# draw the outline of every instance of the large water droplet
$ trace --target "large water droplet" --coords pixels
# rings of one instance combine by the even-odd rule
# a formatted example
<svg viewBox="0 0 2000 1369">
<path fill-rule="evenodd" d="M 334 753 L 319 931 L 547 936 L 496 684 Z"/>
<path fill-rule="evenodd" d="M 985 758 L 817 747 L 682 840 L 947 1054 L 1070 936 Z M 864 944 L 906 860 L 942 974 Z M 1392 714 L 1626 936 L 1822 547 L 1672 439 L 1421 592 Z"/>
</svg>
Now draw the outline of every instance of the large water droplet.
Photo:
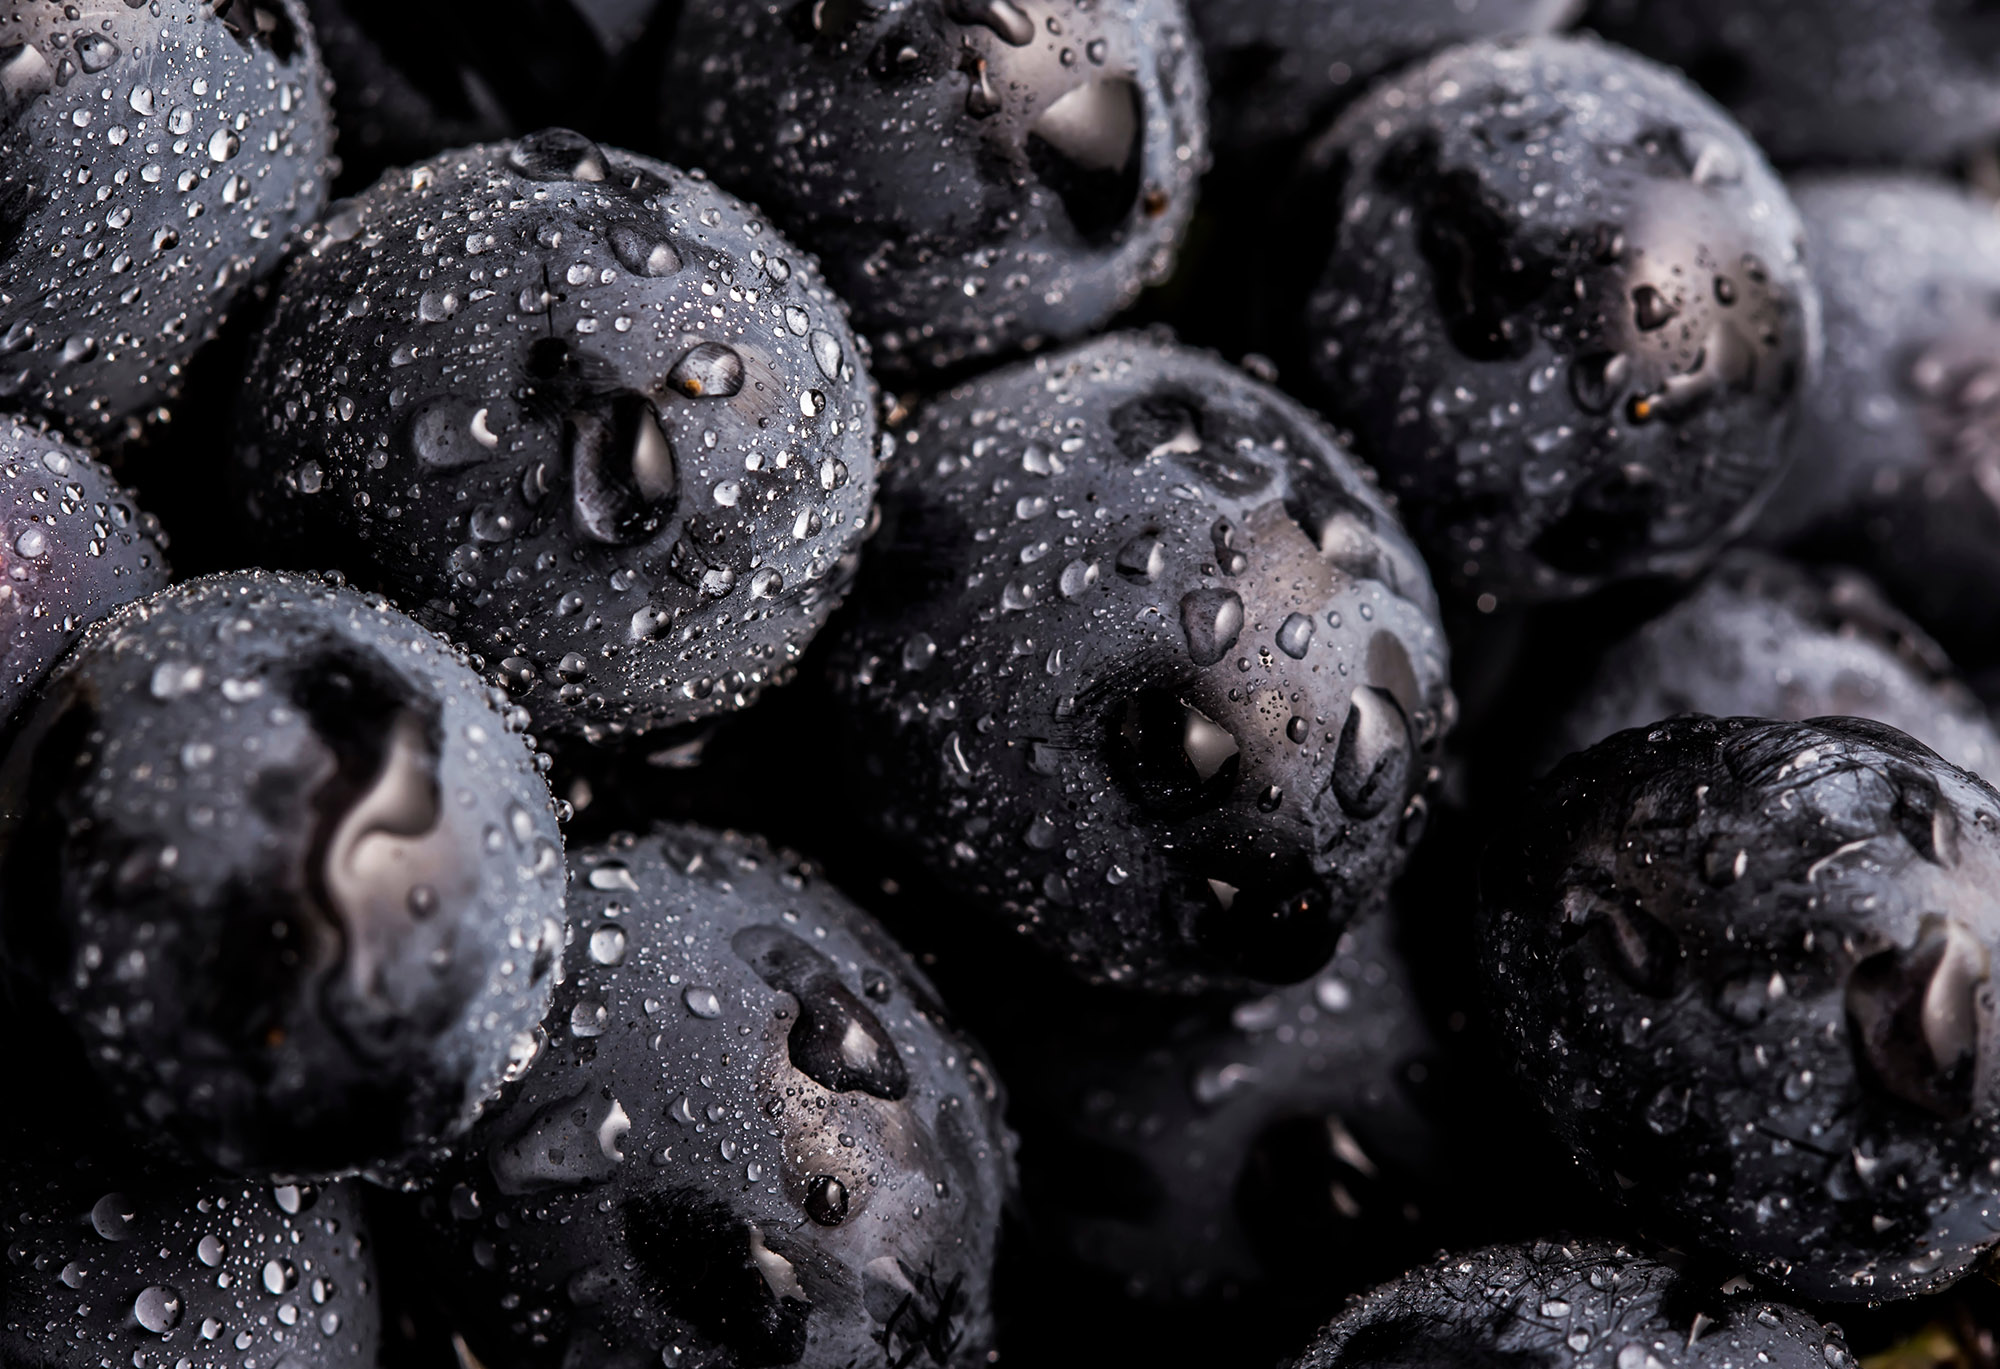
<svg viewBox="0 0 2000 1369">
<path fill-rule="evenodd" d="M 527 135 L 518 141 L 507 155 L 508 165 L 527 178 L 540 181 L 604 182 L 608 175 L 608 166 L 602 150 L 589 138 L 567 129 L 554 128 Z"/>
<path fill-rule="evenodd" d="M 623 962 L 627 946 L 627 936 L 622 928 L 611 924 L 603 924 L 593 931 L 589 944 L 590 957 L 597 965 L 616 966 Z"/>
<path fill-rule="evenodd" d="M 1128 541 L 1119 551 L 1115 563 L 1119 572 L 1130 579 L 1145 582 L 1153 580 L 1166 568 L 1166 552 L 1160 539 L 1157 535 L 1145 534 Z"/>
<path fill-rule="evenodd" d="M 846 1219 L 849 1206 L 849 1196 L 846 1186 L 839 1178 L 829 1175 L 820 1175 L 813 1178 L 805 1200 L 806 1211 L 813 1221 L 822 1226 L 838 1226 Z"/>
<path fill-rule="evenodd" d="M 1654 286 L 1647 284 L 1637 287 L 1632 293 L 1634 320 L 1638 328 L 1644 332 L 1656 331 L 1664 327 L 1679 315 L 1679 309 L 1667 296 Z"/>
<path fill-rule="evenodd" d="M 667 522 L 677 487 L 675 454 L 650 403 L 644 397 L 629 393 L 569 414 L 568 433 L 573 508 L 579 526 L 591 538 L 610 545 L 633 545 L 652 539 Z"/>
<path fill-rule="evenodd" d="M 114 41 L 102 34 L 86 33 L 77 38 L 74 49 L 79 64 L 85 72 L 94 74 L 105 70 L 120 57 L 120 49 Z"/>
<path fill-rule="evenodd" d="M 551 1103 L 532 1116 L 518 1131 L 488 1148 L 487 1164 L 501 1192 L 513 1197 L 563 1187 L 579 1187 L 609 1180 L 623 1162 L 622 1143 L 632 1124 L 621 1103 L 599 1091 L 592 1091 Z"/>
<path fill-rule="evenodd" d="M 136 1206 L 124 1193 L 114 1192 L 102 1196 L 92 1207 L 90 1217 L 93 1228 L 101 1238 L 111 1241 L 126 1241 L 134 1236 L 137 1214 Z"/>
<path fill-rule="evenodd" d="M 809 341 L 816 365 L 827 380 L 836 381 L 840 379 L 842 356 L 841 344 L 832 334 L 824 330 L 816 330 L 811 333 Z"/>
<path fill-rule="evenodd" d="M 1293 613 L 1280 627 L 1276 636 L 1277 645 L 1287 655 L 1294 659 L 1304 659 L 1310 648 L 1315 632 L 1315 621 L 1304 614 Z"/>
<path fill-rule="evenodd" d="M 705 342 L 697 345 L 681 357 L 668 374 L 668 383 L 688 396 L 706 398 L 728 398 L 740 392 L 744 377 L 744 365 L 741 357 L 733 348 L 717 342 Z"/>
<path fill-rule="evenodd" d="M 135 1320 L 146 1331 L 163 1336 L 172 1331 L 179 1323 L 183 1309 L 183 1300 L 177 1290 L 154 1284 L 142 1290 L 134 1301 L 132 1312 Z"/>
<path fill-rule="evenodd" d="M 1356 690 L 1339 741 L 1330 785 L 1343 811 L 1357 818 L 1372 818 L 1394 802 L 1400 803 L 1409 780 L 1410 740 L 1407 719 L 1394 697 L 1385 690 L 1366 685 Z"/>
<path fill-rule="evenodd" d="M 572 1036 L 582 1039 L 590 1039 L 602 1036 L 609 1024 L 609 1011 L 603 1003 L 590 999 L 583 999 L 576 1003 L 572 1009 L 569 1020 L 569 1028 Z"/>
<path fill-rule="evenodd" d="M 836 1092 L 861 1091 L 889 1100 L 901 1099 L 908 1090 L 908 1074 L 895 1044 L 867 1004 L 841 981 L 833 962 L 798 938 L 776 927 L 749 927 L 737 933 L 730 944 L 770 987 L 792 995 L 798 1005 L 798 1017 L 787 1039 L 792 1065 L 822 1086 Z"/>
<path fill-rule="evenodd" d="M 493 450 L 474 435 L 471 415 L 466 407 L 446 398 L 437 398 L 421 405 L 412 418 L 409 431 L 411 449 L 424 468 L 441 471 L 461 468 L 487 460 Z"/>
<path fill-rule="evenodd" d="M 1912 948 L 1888 948 L 1861 962 L 1850 975 L 1845 998 L 1849 1022 L 1872 1079 L 1891 1094 L 1946 1118 L 1966 1117 L 1972 1106 L 1982 1028 L 1981 1003 L 1990 975 L 1989 953 L 1974 933 L 1956 919 L 1927 916 Z"/>
<path fill-rule="evenodd" d="M 682 259 L 672 245 L 657 236 L 630 225 L 621 224 L 610 229 L 609 238 L 614 256 L 627 271 L 642 277 L 657 278 L 672 274 L 682 267 Z"/>
<path fill-rule="evenodd" d="M 1185 594 L 1180 603 L 1180 619 L 1190 657 L 1198 666 L 1209 666 L 1221 661 L 1238 639 L 1245 622 L 1244 608 L 1241 599 L 1234 591 L 1219 589 L 1201 589 Z"/>
</svg>

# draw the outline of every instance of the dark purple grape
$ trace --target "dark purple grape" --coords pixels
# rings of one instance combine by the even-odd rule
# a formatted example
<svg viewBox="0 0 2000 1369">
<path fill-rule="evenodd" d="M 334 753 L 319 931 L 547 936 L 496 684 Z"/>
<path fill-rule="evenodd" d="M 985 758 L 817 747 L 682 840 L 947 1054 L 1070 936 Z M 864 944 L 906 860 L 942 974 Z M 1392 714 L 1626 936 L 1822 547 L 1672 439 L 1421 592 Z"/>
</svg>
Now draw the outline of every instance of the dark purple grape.
<svg viewBox="0 0 2000 1369">
<path fill-rule="evenodd" d="M 1290 225 L 1298 255 L 1278 258 L 1273 288 L 1301 318 L 1298 380 L 1384 477 L 1443 582 L 1479 605 L 1568 597 L 1629 576 L 1694 570 L 1746 527 L 1786 463 L 1788 434 L 1821 346 L 1816 292 L 1805 270 L 1798 215 L 1760 153 L 1717 107 L 1673 73 L 1594 40 L 1545 39 L 1457 48 L 1380 86 L 1313 144 Z"/>
<path fill-rule="evenodd" d="M 1606 37 L 1687 71 L 1734 114 L 1775 160 L 1788 165 L 1942 165 L 1991 141 L 2000 127 L 2000 16 L 1983 0 L 1596 0 L 1586 20 Z"/>
<path fill-rule="evenodd" d="M 1969 671 L 1984 672 L 2000 662 L 2000 517 L 1994 494 L 2000 459 L 2000 226 L 1990 204 L 1940 181 L 1913 176 L 1827 176 L 1802 180 L 1796 190 L 1826 311 L 1827 357 L 1821 380 L 1812 388 L 1794 444 L 1798 459 L 1756 529 L 1760 541 L 1863 567 Z"/>
<path fill-rule="evenodd" d="M 530 1059 L 560 941 L 564 877 L 557 824 L 517 709 L 504 715 L 460 655 L 378 598 L 300 578 L 251 571 L 196 580 L 126 606 L 88 631 L 41 692 L 0 768 L 0 940 L 15 992 L 59 1016 L 50 1049 L 75 1049 L 145 1142 L 246 1177 L 323 1177 L 367 1168 L 394 1170 L 465 1130 L 485 1101 Z"/>
<path fill-rule="evenodd" d="M 1432 756 L 1452 717 L 1444 641 L 1428 575 L 1387 504 L 1341 445 L 1306 410 L 1210 355 L 1126 333 L 997 372 L 935 398 L 905 431 L 855 610 L 827 659 L 869 819 L 976 913 L 1030 937 L 1085 978 L 1170 990 L 1299 982 L 1326 963 L 1348 918 L 1381 896 L 1422 827 Z"/>
<path fill-rule="evenodd" d="M 1958 1280 L 2000 1235 L 2000 1025 L 1991 978 L 2000 925 L 1989 891 L 2000 878 L 2000 793 L 1890 727 L 1851 717 L 1792 723 L 1692 716 L 1620 733 L 1566 762 L 1499 815 L 1483 867 L 1480 947 L 1504 1038 L 1526 1086 L 1568 1142 L 1642 1227 L 1816 1301 L 1874 1302 L 1932 1293 Z"/>
<path fill-rule="evenodd" d="M 744 706 L 764 686 L 783 677 L 843 594 L 870 515 L 876 448 L 875 390 L 843 306 L 755 210 L 700 179 L 558 129 L 446 155 L 385 180 L 331 212 L 286 273 L 242 398 L 237 449 L 245 502 L 273 559 L 339 567 L 494 664 L 542 730 L 598 739 L 652 730 Z"/>
</svg>

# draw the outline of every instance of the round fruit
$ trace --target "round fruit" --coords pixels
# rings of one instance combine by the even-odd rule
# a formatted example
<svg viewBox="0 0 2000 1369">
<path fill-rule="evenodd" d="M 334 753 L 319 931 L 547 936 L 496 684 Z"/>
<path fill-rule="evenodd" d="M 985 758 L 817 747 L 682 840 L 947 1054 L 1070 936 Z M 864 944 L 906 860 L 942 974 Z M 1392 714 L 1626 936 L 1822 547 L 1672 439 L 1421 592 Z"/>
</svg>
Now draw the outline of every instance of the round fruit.
<svg viewBox="0 0 2000 1369">
<path fill-rule="evenodd" d="M 1307 278 L 1299 348 L 1309 391 L 1395 491 L 1442 580 L 1480 604 L 1574 596 L 1621 577 L 1695 569 L 1748 524 L 1785 463 L 1785 438 L 1819 351 L 1818 299 L 1802 262 L 1798 215 L 1762 156 L 1720 110 L 1674 74 L 1593 40 L 1544 39 L 1460 47 L 1379 87 L 1313 144 L 1292 221 L 1296 250 L 1276 288 L 1296 295 L 1300 270 Z"/>
<path fill-rule="evenodd" d="M 564 878 L 550 796 L 516 727 L 454 651 L 378 599 L 302 579 L 251 571 L 194 581 L 125 607 L 90 630 L 45 686 L 0 771 L 0 935 L 17 991 L 49 1001 L 137 1128 L 188 1156 L 246 1176 L 319 1176 L 398 1164 L 466 1127 L 506 1074 L 525 1065 L 559 948 Z"/>
<path fill-rule="evenodd" d="M 1002 1205 L 1012 1184 L 1012 1149 L 997 1083 L 977 1048 L 949 1026 L 919 971 L 871 920 L 796 859 L 744 838 L 672 826 L 640 840 L 626 836 L 572 857 L 570 943 L 539 1063 L 485 1119 L 425 1203 L 459 1326 L 476 1354 L 490 1364 L 649 1366 L 928 1364 L 954 1369 L 987 1364 L 993 1343 L 990 1283 Z"/>
<path fill-rule="evenodd" d="M 1857 1369 L 1839 1329 L 1784 1304 L 1761 1298 L 1740 1278 L 1702 1277 L 1698 1272 L 1637 1254 L 1626 1247 L 1586 1242 L 1540 1242 L 1443 1257 L 1369 1294 L 1326 1329 L 1294 1369 L 1363 1369 L 1536 1364 L 1573 1369 L 1609 1369 L 1618 1362 L 1677 1369 Z"/>
<path fill-rule="evenodd" d="M 171 575 L 164 552 L 166 539 L 153 518 L 140 512 L 105 467 L 48 432 L 10 418 L 0 418 L 0 723 L 11 718 L 83 629 L 121 605 L 165 587 Z"/>
<path fill-rule="evenodd" d="M 876 440 L 874 391 L 841 308 L 806 262 L 742 203 L 675 169 L 556 131 L 450 154 L 384 181 L 329 214 L 287 273 L 240 412 L 240 459 L 249 508 L 279 556 L 334 564 L 498 665 L 543 730 L 599 737 L 650 730 L 740 706 L 785 672 L 841 597 L 870 512 Z"/>
<path fill-rule="evenodd" d="M 1446 1146 L 1418 1103 L 1436 1051 L 1393 937 L 1394 920 L 1386 906 L 1358 917 L 1329 968 L 1304 984 L 1236 1004 L 1185 1012 L 1164 1030 L 1129 1004 L 1098 994 L 1087 1012 L 1021 1013 L 1003 1058 L 1024 1136 L 1024 1187 L 1032 1213 L 1084 1265 L 1113 1275 L 1125 1291 L 1154 1301 L 1231 1294 L 1268 1281 L 1290 1290 L 1354 1287 L 1395 1272 L 1431 1250 L 1413 1201 L 1435 1192 Z M 1037 1021 L 1048 1028 L 1031 1053 L 1018 1047 Z"/>
<path fill-rule="evenodd" d="M 1955 1281 L 2000 1235 L 2000 1030 L 1991 978 L 2000 932 L 1989 891 L 2000 878 L 2000 794 L 1890 727 L 1860 719 L 1822 718 L 1806 724 L 1689 717 L 1621 733 L 1565 763 L 1518 802 L 1493 834 L 1485 861 L 1480 941 L 1505 1040 L 1531 1090 L 1575 1149 L 1661 1236 L 1724 1256 L 1799 1296 L 1828 1301 L 1878 1301 L 1932 1292 Z"/>
<path fill-rule="evenodd" d="M 1546 759 L 1551 763 L 1623 730 L 1685 713 L 1804 720 L 1833 714 L 1868 718 L 1907 732 L 1962 768 L 2000 779 L 2000 733 L 1939 648 L 1859 574 L 1845 571 L 1815 571 L 1747 552 L 1733 552 L 1686 599 L 1609 650 L 1560 724 Z"/>
<path fill-rule="evenodd" d="M 113 435 L 177 392 L 184 367 L 250 288 L 276 268 L 291 238 L 325 203 L 330 143 L 325 76 L 298 0 L 153 0 L 74 0 L 65 4 L 15 4 L 0 12 L 0 406 L 37 412 L 92 442 Z"/>
<path fill-rule="evenodd" d="M 1094 331 L 1165 273 L 1194 206 L 1196 181 L 1206 162 L 1205 87 L 1182 0 L 912 0 L 744 5 L 737 0 L 691 0 L 680 18 L 667 75 L 662 134 L 669 156 L 707 169 L 723 185 L 764 207 L 784 230 L 819 255 L 835 288 L 853 306 L 857 327 L 874 340 L 884 373 L 915 375 Z"/>
<path fill-rule="evenodd" d="M 1807 226 L 1809 255 L 1825 301 L 1827 357 L 1808 399 L 1794 445 L 1801 457 L 1759 522 L 1759 539 L 1863 566 L 1969 670 L 2000 664 L 2000 598 L 1991 591 L 2000 574 L 2000 517 L 1992 494 L 2000 448 L 2000 228 L 1990 204 L 1942 182 L 1918 177 L 1834 176 L 1800 181 L 1796 196 Z"/>
<path fill-rule="evenodd" d="M 1421 824 L 1430 754 L 1451 719 L 1445 645 L 1428 576 L 1387 505 L 1335 439 L 1299 406 L 1209 355 L 1125 334 L 989 375 L 940 397 L 908 428 L 854 615 L 830 657 L 857 772 L 879 797 L 870 815 L 918 861 L 982 912 L 1031 936 L 1086 977 L 1170 989 L 1301 981 L 1326 963 L 1348 918 L 1387 888 Z"/>
<path fill-rule="evenodd" d="M 1857 164 L 1861 163 L 1944 164 L 2000 134 L 2000 20 L 1976 0 L 1597 0 L 1588 22 L 1606 37 L 1685 70 L 1728 108 L 1779 163 Z"/>
<path fill-rule="evenodd" d="M 1216 145 L 1224 160 L 1295 144 L 1325 123 L 1339 108 L 1386 73 L 1451 45 L 1478 39 L 1551 32 L 1566 25 L 1582 7 L 1579 0 L 1411 0 L 1391 6 L 1368 0 L 1187 0 L 1213 86 L 1211 110 Z"/>
</svg>

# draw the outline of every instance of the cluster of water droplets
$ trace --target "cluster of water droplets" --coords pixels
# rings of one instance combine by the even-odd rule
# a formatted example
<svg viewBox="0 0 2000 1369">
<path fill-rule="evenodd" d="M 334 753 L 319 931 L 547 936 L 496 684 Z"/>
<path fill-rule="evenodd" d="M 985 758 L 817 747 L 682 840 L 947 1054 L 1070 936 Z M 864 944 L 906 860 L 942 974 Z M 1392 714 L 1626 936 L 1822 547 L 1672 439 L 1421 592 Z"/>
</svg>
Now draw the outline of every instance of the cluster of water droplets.
<svg viewBox="0 0 2000 1369">
<path fill-rule="evenodd" d="M 1668 1365 L 1712 1369 L 1855 1369 L 1841 1331 L 1796 1308 L 1761 1296 L 1741 1275 L 1724 1279 L 1604 1242 L 1540 1242 L 1442 1256 L 1367 1295 L 1325 1330 L 1294 1369 L 1354 1369 L 1373 1360 L 1371 1349 L 1387 1334 L 1409 1353 L 1426 1353 L 1436 1362 L 1467 1362 L 1521 1356 L 1582 1369 L 1668 1369 Z"/>
<path fill-rule="evenodd" d="M 0 284 L 0 403 L 39 412 L 90 438 L 114 435 L 175 395 L 185 363 L 213 336 L 241 295 L 276 268 L 292 236 L 325 204 L 331 137 L 323 72 L 297 9 L 238 3 L 235 16 L 194 0 L 165 0 L 137 8 L 118 0 L 79 0 L 72 4 L 16 7 L 0 22 L 0 199 L 5 201 L 4 284 Z"/>
<path fill-rule="evenodd" d="M 373 1363 L 378 1337 L 377 1277 L 358 1199 L 350 1185 L 261 1187 L 216 1180 L 169 1178 L 128 1163 L 125 1172 L 30 1152 L 12 1154 L 1 1231 L 9 1263 L 7 1316 L 0 1330 L 0 1353 L 29 1362 L 65 1363 L 77 1356 L 149 1369 L 317 1369 Z"/>
<path fill-rule="evenodd" d="M 169 576 L 164 535 L 155 519 L 139 511 L 103 465 L 50 434 L 15 419 L 0 420 L 0 580 L 0 715 L 10 715 L 84 628 L 120 604 L 164 587 Z"/>
</svg>

